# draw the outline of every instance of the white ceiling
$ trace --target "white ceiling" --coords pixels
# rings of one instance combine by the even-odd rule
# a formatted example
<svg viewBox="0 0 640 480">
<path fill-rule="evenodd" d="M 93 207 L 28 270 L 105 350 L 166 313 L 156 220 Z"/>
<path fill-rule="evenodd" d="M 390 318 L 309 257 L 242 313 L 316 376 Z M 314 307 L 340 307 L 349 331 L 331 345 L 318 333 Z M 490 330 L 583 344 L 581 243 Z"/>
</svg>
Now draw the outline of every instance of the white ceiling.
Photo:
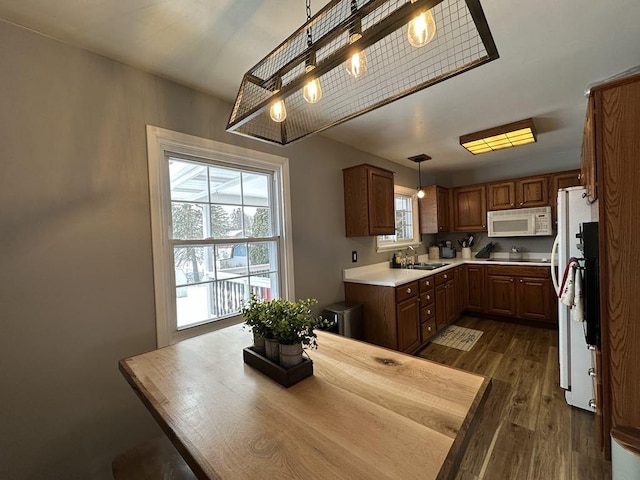
<svg viewBox="0 0 640 480">
<path fill-rule="evenodd" d="M 452 171 L 514 161 L 541 162 L 545 159 L 579 155 L 586 102 L 583 93 L 587 86 L 640 64 L 640 0 L 480 0 L 501 58 L 326 131 L 322 135 L 407 166 L 413 165 L 406 157 L 425 152 L 434 159 L 423 165 L 423 171 Z M 305 0 L 82 0 L 0 0 L 0 18 L 210 93 L 232 102 L 244 73 L 306 21 Z M 533 116 L 539 135 L 537 144 L 474 156 L 459 146 L 458 136 Z M 312 0 L 313 14 L 325 5 L 327 0 Z"/>
</svg>

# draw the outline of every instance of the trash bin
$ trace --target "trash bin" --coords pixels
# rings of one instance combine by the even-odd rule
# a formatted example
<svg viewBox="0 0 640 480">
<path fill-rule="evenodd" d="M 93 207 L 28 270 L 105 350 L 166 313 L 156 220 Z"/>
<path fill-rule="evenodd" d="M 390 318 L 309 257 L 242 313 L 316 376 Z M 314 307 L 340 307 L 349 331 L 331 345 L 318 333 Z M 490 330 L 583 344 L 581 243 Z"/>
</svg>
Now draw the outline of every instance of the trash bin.
<svg viewBox="0 0 640 480">
<path fill-rule="evenodd" d="M 611 429 L 611 451 L 612 473 L 612 480 L 636 480 L 640 479 L 640 427 L 618 426 Z"/>
<path fill-rule="evenodd" d="M 331 325 L 327 330 L 347 337 L 361 340 L 363 338 L 364 330 L 362 311 L 363 309 L 361 304 L 356 304 L 344 302 L 340 302 L 326 306 L 322 313 L 322 317 L 332 322 Z"/>
</svg>

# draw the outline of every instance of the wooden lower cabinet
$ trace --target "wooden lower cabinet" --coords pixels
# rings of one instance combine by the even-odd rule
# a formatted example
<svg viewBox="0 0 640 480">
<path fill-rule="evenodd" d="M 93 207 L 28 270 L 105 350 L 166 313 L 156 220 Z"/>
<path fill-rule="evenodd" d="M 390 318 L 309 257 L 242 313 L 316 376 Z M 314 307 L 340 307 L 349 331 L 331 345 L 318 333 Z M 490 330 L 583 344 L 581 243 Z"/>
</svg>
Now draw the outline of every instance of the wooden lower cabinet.
<svg viewBox="0 0 640 480">
<path fill-rule="evenodd" d="M 364 341 L 402 352 L 413 353 L 441 329 L 455 320 L 464 311 L 474 311 L 557 324 L 556 304 L 548 268 L 538 267 L 465 264 L 397 287 L 391 287 L 345 282 L 345 300 L 350 303 L 362 304 L 364 320 Z"/>
<path fill-rule="evenodd" d="M 417 295 L 409 299 L 397 304 L 396 314 L 398 339 L 398 350 L 406 352 L 412 351 L 419 347 L 421 342 L 421 335 L 419 317 L 419 303 Z"/>
<path fill-rule="evenodd" d="M 487 313 L 508 316 L 516 316 L 516 300 L 515 281 L 514 277 L 492 274 L 487 275 Z"/>
<path fill-rule="evenodd" d="M 487 287 L 486 308 L 487 313 L 545 322 L 553 325 L 557 324 L 557 313 L 555 295 L 551 282 L 549 269 L 545 267 L 501 266 L 497 265 L 486 268 L 486 283 Z"/>
<path fill-rule="evenodd" d="M 466 269 L 467 282 L 466 285 L 467 292 L 466 305 L 466 310 L 478 312 L 482 312 L 486 311 L 485 301 L 486 297 L 485 292 L 485 266 L 480 265 L 467 264 Z"/>
<path fill-rule="evenodd" d="M 364 330 L 364 340 L 370 343 L 399 351 L 412 352 L 420 346 L 421 338 L 419 291 L 418 281 L 395 287 L 388 287 L 364 284 L 345 282 L 345 300 L 350 303 L 363 304 Z"/>
</svg>

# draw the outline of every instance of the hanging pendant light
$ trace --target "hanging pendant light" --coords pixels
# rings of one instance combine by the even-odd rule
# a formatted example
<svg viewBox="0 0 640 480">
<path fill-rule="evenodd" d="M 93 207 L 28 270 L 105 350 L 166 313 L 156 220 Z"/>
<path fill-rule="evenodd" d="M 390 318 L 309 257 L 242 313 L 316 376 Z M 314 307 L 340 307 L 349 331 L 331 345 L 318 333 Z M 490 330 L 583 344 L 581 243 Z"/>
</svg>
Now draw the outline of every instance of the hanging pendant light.
<svg viewBox="0 0 640 480">
<path fill-rule="evenodd" d="M 303 96 L 306 102 L 313 104 L 319 102 L 322 97 L 322 90 L 320 84 L 319 78 L 315 77 L 308 81 L 303 90 Z M 308 59 L 306 60 L 305 69 L 306 73 L 313 71 L 316 67 L 317 63 L 315 50 L 312 49 L 313 44 L 311 26 L 307 30 L 307 45 L 309 50 L 310 50 Z M 311 9 L 310 0 L 306 0 L 307 23 L 309 23 L 311 19 Z"/>
<path fill-rule="evenodd" d="M 284 99 L 276 99 L 272 104 L 269 111 L 271 119 L 275 122 L 280 123 L 284 121 L 287 117 L 287 113 L 285 104 Z M 276 86 L 274 90 L 274 95 L 280 92 L 281 86 L 281 79 L 278 78 L 276 82 Z"/>
<path fill-rule="evenodd" d="M 227 127 L 227 131 L 277 144 L 284 145 L 339 124 L 498 58 L 498 53 L 479 0 L 330 0 L 326 5 L 305 23 L 244 75 Z"/>
<path fill-rule="evenodd" d="M 411 20 L 408 25 L 407 37 L 410 44 L 417 48 L 424 46 L 433 40 L 436 30 L 436 26 L 432 11 L 430 9 L 421 11 L 418 15 Z M 412 0 L 412 4 L 416 2 L 416 0 Z"/>
<path fill-rule="evenodd" d="M 362 50 L 357 50 L 351 53 L 350 56 L 345 63 L 346 70 L 351 77 L 355 79 L 362 77 L 367 69 L 367 58 L 363 48 Z M 362 27 L 361 20 L 357 19 L 349 31 L 349 44 L 352 44 L 362 38 Z M 356 13 L 358 9 L 357 6 L 357 0 L 351 0 L 351 10 L 352 14 Z"/>
<path fill-rule="evenodd" d="M 408 159 L 417 163 L 418 165 L 418 181 L 417 192 L 416 194 L 419 199 L 425 198 L 425 192 L 422 188 L 421 174 L 421 170 L 420 166 L 423 161 L 431 160 L 431 157 L 423 153 L 409 158 Z"/>
</svg>

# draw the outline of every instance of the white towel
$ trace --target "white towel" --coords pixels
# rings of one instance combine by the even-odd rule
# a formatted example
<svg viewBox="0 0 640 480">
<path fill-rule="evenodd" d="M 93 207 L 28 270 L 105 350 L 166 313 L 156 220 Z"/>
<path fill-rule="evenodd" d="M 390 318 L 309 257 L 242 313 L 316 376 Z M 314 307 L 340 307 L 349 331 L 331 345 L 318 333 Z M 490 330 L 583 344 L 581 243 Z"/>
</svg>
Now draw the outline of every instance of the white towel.
<svg viewBox="0 0 640 480">
<path fill-rule="evenodd" d="M 571 311 L 572 317 L 574 321 L 580 322 L 585 322 L 584 309 L 584 302 L 582 284 L 582 274 L 580 269 L 577 265 L 575 268 L 574 286 L 574 302 Z"/>
<path fill-rule="evenodd" d="M 574 306 L 575 290 L 575 271 L 578 264 L 577 259 L 572 257 L 567 265 L 566 265 L 560 290 L 559 298 L 561 303 L 570 307 Z"/>
</svg>

